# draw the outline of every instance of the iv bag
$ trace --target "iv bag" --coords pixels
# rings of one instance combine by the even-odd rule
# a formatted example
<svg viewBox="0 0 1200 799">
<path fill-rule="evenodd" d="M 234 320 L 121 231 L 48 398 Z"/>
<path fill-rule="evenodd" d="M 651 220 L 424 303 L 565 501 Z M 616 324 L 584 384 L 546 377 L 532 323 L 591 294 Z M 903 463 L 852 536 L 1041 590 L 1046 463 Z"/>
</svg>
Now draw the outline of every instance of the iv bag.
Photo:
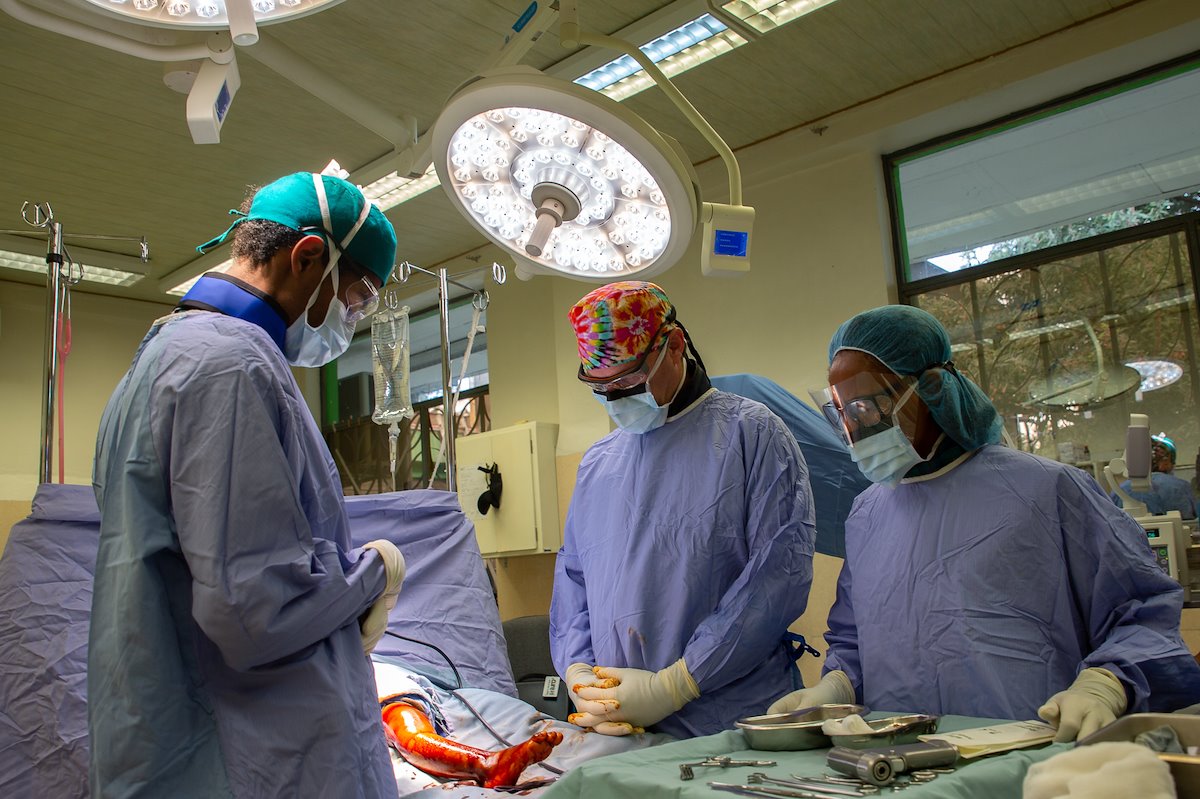
<svg viewBox="0 0 1200 799">
<path fill-rule="evenodd" d="M 371 348 L 373 368 L 375 404 L 372 419 L 375 423 L 383 425 L 393 424 L 414 415 L 411 403 L 409 380 L 409 328 L 408 305 L 396 309 L 383 309 L 373 316 L 371 331 Z"/>
</svg>

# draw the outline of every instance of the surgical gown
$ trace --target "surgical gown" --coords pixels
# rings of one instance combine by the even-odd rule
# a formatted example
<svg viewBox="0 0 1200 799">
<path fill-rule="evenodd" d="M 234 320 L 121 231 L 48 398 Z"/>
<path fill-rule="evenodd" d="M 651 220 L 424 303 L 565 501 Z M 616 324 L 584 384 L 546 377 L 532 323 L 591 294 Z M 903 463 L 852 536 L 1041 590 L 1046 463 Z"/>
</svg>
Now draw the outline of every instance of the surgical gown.
<svg viewBox="0 0 1200 799">
<path fill-rule="evenodd" d="M 642 435 L 617 430 L 591 447 L 581 461 L 556 569 L 551 608 L 551 651 L 560 675 L 574 662 L 659 671 L 682 656 L 702 695 L 653 727 L 657 731 L 685 738 L 729 729 L 737 718 L 765 712 L 771 702 L 797 686 L 799 675 L 784 639 L 789 625 L 804 613 L 810 588 L 815 534 L 812 499 L 804 459 L 783 423 L 761 404 L 712 389 L 662 427 Z"/>
<path fill-rule="evenodd" d="M 396 787 L 382 729 L 372 669 L 362 650 L 357 618 L 383 590 L 384 574 L 376 553 L 352 550 L 337 472 L 279 348 L 259 326 L 216 313 L 192 310 L 155 322 L 102 415 L 93 481 L 102 516 L 89 644 L 88 683 L 92 797 L 396 797 Z"/>
<path fill-rule="evenodd" d="M 863 703 L 874 709 L 1031 720 L 1048 697 L 1068 687 L 1083 667 L 1107 668 L 1126 686 L 1130 712 L 1173 710 L 1200 700 L 1200 670 L 1179 636 L 1182 588 L 1155 564 L 1142 529 L 1110 502 L 1093 479 L 1079 469 L 1001 446 L 988 445 L 950 471 L 925 481 L 902 483 L 894 489 L 877 484 L 860 495 L 846 523 L 847 558 L 838 581 L 836 601 L 830 613 L 826 669 L 846 672 Z"/>
<path fill-rule="evenodd" d="M 1135 499 L 1144 503 L 1151 515 L 1161 515 L 1173 510 L 1179 511 L 1183 519 L 1196 519 L 1195 500 L 1190 482 L 1166 473 L 1154 472 L 1150 476 L 1152 492 L 1140 492 L 1131 490 L 1131 481 L 1124 481 L 1120 486 Z M 1120 497 L 1114 493 L 1112 497 L 1118 507 L 1124 507 Z"/>
</svg>

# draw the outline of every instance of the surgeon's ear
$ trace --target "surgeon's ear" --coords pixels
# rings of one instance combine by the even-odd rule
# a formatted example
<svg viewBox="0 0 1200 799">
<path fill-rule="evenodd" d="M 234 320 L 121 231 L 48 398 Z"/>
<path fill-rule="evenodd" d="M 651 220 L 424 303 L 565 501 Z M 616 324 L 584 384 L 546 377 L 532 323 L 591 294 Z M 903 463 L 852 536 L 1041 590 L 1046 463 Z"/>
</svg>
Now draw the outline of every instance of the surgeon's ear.
<svg viewBox="0 0 1200 799">
<path fill-rule="evenodd" d="M 324 270 L 325 241 L 319 236 L 313 235 L 305 235 L 293 247 L 291 251 L 291 268 L 294 275 L 301 276 L 315 269 L 317 274 L 321 274 Z"/>
</svg>

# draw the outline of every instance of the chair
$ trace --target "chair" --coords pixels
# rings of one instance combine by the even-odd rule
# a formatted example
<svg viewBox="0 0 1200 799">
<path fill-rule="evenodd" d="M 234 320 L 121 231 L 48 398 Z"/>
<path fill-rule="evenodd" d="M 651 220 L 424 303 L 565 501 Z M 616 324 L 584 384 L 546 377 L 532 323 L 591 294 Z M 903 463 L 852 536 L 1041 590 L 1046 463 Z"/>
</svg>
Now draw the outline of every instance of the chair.
<svg viewBox="0 0 1200 799">
<path fill-rule="evenodd" d="M 556 676 L 549 645 L 549 617 L 545 615 L 519 617 L 502 622 L 507 646 L 509 658 L 519 698 L 547 715 L 565 721 L 573 709 L 568 698 L 568 687 L 560 683 L 557 697 L 551 698 L 543 697 L 545 678 Z"/>
</svg>

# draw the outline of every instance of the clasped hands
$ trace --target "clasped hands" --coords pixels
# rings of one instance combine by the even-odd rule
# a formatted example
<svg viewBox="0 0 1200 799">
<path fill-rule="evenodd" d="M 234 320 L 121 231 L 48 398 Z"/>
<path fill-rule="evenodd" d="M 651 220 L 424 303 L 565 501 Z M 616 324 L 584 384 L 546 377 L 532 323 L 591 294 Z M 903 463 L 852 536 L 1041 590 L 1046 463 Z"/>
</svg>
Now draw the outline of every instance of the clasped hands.
<svg viewBox="0 0 1200 799">
<path fill-rule="evenodd" d="M 607 735 L 626 735 L 639 732 L 669 716 L 701 695 L 683 660 L 679 659 L 671 665 L 657 672 L 631 668 L 604 667 L 575 663 L 568 668 L 566 677 L 572 699 L 578 711 L 567 718 L 570 722 Z"/>
</svg>

